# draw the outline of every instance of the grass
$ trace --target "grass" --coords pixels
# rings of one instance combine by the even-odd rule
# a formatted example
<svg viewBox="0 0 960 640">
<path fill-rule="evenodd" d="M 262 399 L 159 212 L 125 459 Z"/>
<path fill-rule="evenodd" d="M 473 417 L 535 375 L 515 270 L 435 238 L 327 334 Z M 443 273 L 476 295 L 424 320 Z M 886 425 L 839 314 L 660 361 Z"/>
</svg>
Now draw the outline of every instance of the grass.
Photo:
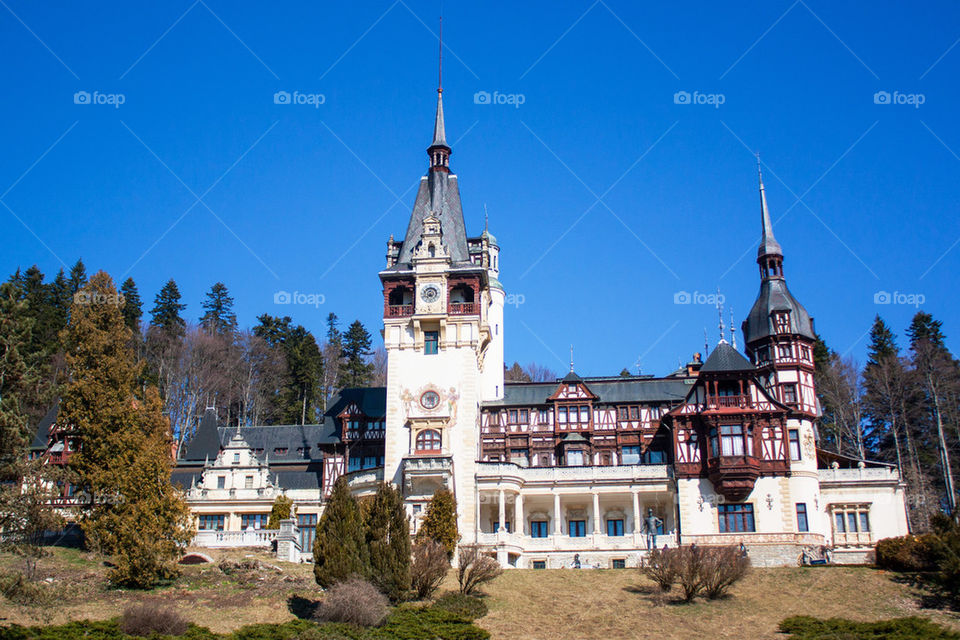
<svg viewBox="0 0 960 640">
<path fill-rule="evenodd" d="M 667 640 L 696 637 L 722 638 L 786 638 L 776 630 L 782 619 L 797 615 L 870 621 L 917 615 L 960 632 L 960 614 L 920 608 L 920 592 L 893 579 L 894 574 L 864 567 L 755 569 L 722 600 L 678 605 L 675 594 L 659 595 L 653 583 L 634 570 L 509 570 L 485 588 L 489 613 L 476 624 L 490 631 L 493 639 L 526 640 L 577 640 L 656 637 Z M 216 563 L 224 558 L 238 560 L 250 555 L 282 571 L 264 571 L 251 575 L 225 575 L 214 565 L 185 566 L 183 576 L 171 584 L 145 593 L 108 588 L 102 558 L 74 550 L 58 549 L 39 563 L 40 578 L 56 595 L 56 607 L 28 607 L 13 605 L 0 597 L 0 624 L 58 624 L 73 620 L 105 620 L 119 615 L 131 603 L 154 599 L 176 607 L 188 620 L 222 634 L 252 623 L 281 623 L 295 618 L 290 605 L 298 596 L 314 600 L 319 596 L 310 565 L 280 564 L 270 555 L 240 551 L 211 553 Z M 0 570 L 14 568 L 19 560 L 0 554 Z M 442 589 L 456 589 L 456 579 L 451 573 Z"/>
</svg>

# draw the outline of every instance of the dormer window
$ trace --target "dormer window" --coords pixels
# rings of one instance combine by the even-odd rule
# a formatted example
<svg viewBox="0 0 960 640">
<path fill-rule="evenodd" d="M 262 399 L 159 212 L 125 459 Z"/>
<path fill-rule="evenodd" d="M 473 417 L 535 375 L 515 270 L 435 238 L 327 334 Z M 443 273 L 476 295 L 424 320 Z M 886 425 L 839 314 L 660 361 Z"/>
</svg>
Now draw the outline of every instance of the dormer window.
<svg viewBox="0 0 960 640">
<path fill-rule="evenodd" d="M 274 449 L 274 453 L 277 455 L 286 455 L 288 452 L 288 448 L 284 447 L 278 447 Z"/>
<path fill-rule="evenodd" d="M 781 334 L 789 333 L 790 329 L 790 324 L 789 311 L 777 311 L 772 314 L 773 318 L 773 321 L 776 333 Z"/>
</svg>

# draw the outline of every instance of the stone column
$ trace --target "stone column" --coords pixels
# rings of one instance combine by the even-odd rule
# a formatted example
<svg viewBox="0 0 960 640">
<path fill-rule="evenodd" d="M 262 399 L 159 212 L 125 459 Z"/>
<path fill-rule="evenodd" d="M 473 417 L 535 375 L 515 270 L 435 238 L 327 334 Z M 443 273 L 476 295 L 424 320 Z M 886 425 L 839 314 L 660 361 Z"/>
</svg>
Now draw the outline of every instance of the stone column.
<svg viewBox="0 0 960 640">
<path fill-rule="evenodd" d="M 504 531 L 505 517 L 506 513 L 505 504 L 505 491 L 501 488 L 499 491 L 499 498 L 498 509 L 499 507 L 497 533 Z"/>
<path fill-rule="evenodd" d="M 635 544 L 639 544 L 643 535 L 642 524 L 642 517 L 639 502 L 639 491 L 632 491 L 632 498 L 633 523 L 634 533 L 634 538 Z"/>
<path fill-rule="evenodd" d="M 595 536 L 599 536 L 602 532 L 601 527 L 601 518 L 599 502 L 599 495 L 597 492 L 593 492 L 592 496 L 593 500 L 593 532 Z"/>
<path fill-rule="evenodd" d="M 514 509 L 514 520 L 513 529 L 516 534 L 523 535 L 524 531 L 523 497 L 519 491 L 516 495 Z"/>
<path fill-rule="evenodd" d="M 559 493 L 554 492 L 554 535 L 558 536 L 562 535 L 562 517 L 560 499 Z"/>
<path fill-rule="evenodd" d="M 290 519 L 284 519 L 280 521 L 280 530 L 276 537 L 277 546 L 276 553 L 278 560 L 299 563 L 301 551 L 298 534 L 298 529 L 296 519 Z"/>
</svg>

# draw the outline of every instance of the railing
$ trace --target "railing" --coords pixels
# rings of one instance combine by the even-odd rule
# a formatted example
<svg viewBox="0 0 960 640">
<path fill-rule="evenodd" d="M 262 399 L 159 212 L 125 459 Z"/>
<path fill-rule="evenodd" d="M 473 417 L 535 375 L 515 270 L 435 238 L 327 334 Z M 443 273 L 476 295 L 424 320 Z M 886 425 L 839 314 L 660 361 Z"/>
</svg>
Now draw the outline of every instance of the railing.
<svg viewBox="0 0 960 640">
<path fill-rule="evenodd" d="M 280 530 L 258 530 L 248 529 L 243 531 L 218 531 L 202 530 L 198 531 L 192 542 L 193 546 L 212 548 L 257 547 L 270 547 Z"/>
<path fill-rule="evenodd" d="M 708 399 L 707 404 L 708 408 L 745 408 L 749 406 L 749 396 L 743 395 L 734 395 L 732 396 L 712 396 Z"/>
<path fill-rule="evenodd" d="M 441 456 L 431 456 L 409 457 L 403 459 L 403 466 L 404 472 L 421 472 L 450 471 L 452 467 L 452 459 L 448 456 Z"/>
<path fill-rule="evenodd" d="M 410 304 L 405 304 L 401 305 L 387 305 L 387 317 L 404 317 L 413 315 L 414 309 L 414 305 Z"/>
<path fill-rule="evenodd" d="M 664 480 L 671 477 L 669 466 L 665 464 L 605 466 L 551 467 L 522 467 L 513 463 L 502 463 L 480 462 L 477 466 L 476 477 L 480 479 L 489 478 L 513 477 L 525 482 L 541 481 L 554 482 L 563 481 L 576 482 L 580 481 L 629 480 Z"/>
<path fill-rule="evenodd" d="M 898 481 L 900 476 L 894 467 L 885 467 L 859 468 L 853 468 L 819 469 L 818 474 L 820 482 L 858 482 L 866 480 L 869 481 Z"/>
<path fill-rule="evenodd" d="M 469 302 L 451 302 L 448 306 L 448 313 L 452 315 L 474 315 L 478 313 L 478 307 L 477 303 Z"/>
<path fill-rule="evenodd" d="M 477 544 L 491 546 L 502 544 L 518 547 L 525 551 L 578 551 L 604 549 L 646 551 L 646 535 L 629 533 L 623 536 L 609 536 L 605 534 L 590 534 L 580 537 L 574 537 L 564 534 L 536 538 L 523 534 L 502 532 L 498 533 L 480 532 L 477 536 Z M 655 536 L 655 547 L 676 546 L 676 532 L 670 532 Z"/>
</svg>

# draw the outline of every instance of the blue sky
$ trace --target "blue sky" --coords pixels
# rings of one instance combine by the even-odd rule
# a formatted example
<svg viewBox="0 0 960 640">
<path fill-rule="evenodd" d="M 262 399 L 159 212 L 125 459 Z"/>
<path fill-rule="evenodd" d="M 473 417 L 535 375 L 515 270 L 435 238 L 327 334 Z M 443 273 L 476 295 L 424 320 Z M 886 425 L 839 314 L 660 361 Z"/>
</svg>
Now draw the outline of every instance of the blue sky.
<svg viewBox="0 0 960 640">
<path fill-rule="evenodd" d="M 754 152 L 761 151 L 768 196 L 791 290 L 816 318 L 817 329 L 835 349 L 863 360 L 871 318 L 879 312 L 900 332 L 920 305 L 942 321 L 952 347 L 959 331 L 955 272 L 960 265 L 958 74 L 960 67 L 960 10 L 955 3 L 835 3 L 804 1 L 678 4 L 589 1 L 445 3 L 444 95 L 448 134 L 470 234 L 482 231 L 484 204 L 502 248 L 502 281 L 513 296 L 506 318 L 506 359 L 564 369 L 573 342 L 579 373 L 613 374 L 640 361 L 645 373 L 665 374 L 718 334 L 716 310 L 708 304 L 674 304 L 677 292 L 721 293 L 738 326 L 756 296 L 759 210 Z M 250 326 L 258 314 L 288 315 L 320 334 L 328 311 L 379 330 L 382 303 L 377 272 L 383 266 L 386 238 L 404 234 L 417 180 L 426 168 L 435 99 L 438 2 L 286 3 L 270 5 L 212 0 L 150 3 L 2 1 L 0 15 L 3 96 L 0 102 L 0 268 L 5 273 L 37 263 L 49 276 L 82 256 L 88 267 L 135 279 L 148 306 L 166 278 L 177 279 L 194 320 L 205 290 L 221 279 L 233 293 L 241 324 Z M 274 305 L 277 290 L 313 294 L 322 304 Z M 275 92 L 295 94 L 303 104 L 275 104 Z M 878 292 L 893 293 L 890 304 L 875 304 Z"/>
</svg>

